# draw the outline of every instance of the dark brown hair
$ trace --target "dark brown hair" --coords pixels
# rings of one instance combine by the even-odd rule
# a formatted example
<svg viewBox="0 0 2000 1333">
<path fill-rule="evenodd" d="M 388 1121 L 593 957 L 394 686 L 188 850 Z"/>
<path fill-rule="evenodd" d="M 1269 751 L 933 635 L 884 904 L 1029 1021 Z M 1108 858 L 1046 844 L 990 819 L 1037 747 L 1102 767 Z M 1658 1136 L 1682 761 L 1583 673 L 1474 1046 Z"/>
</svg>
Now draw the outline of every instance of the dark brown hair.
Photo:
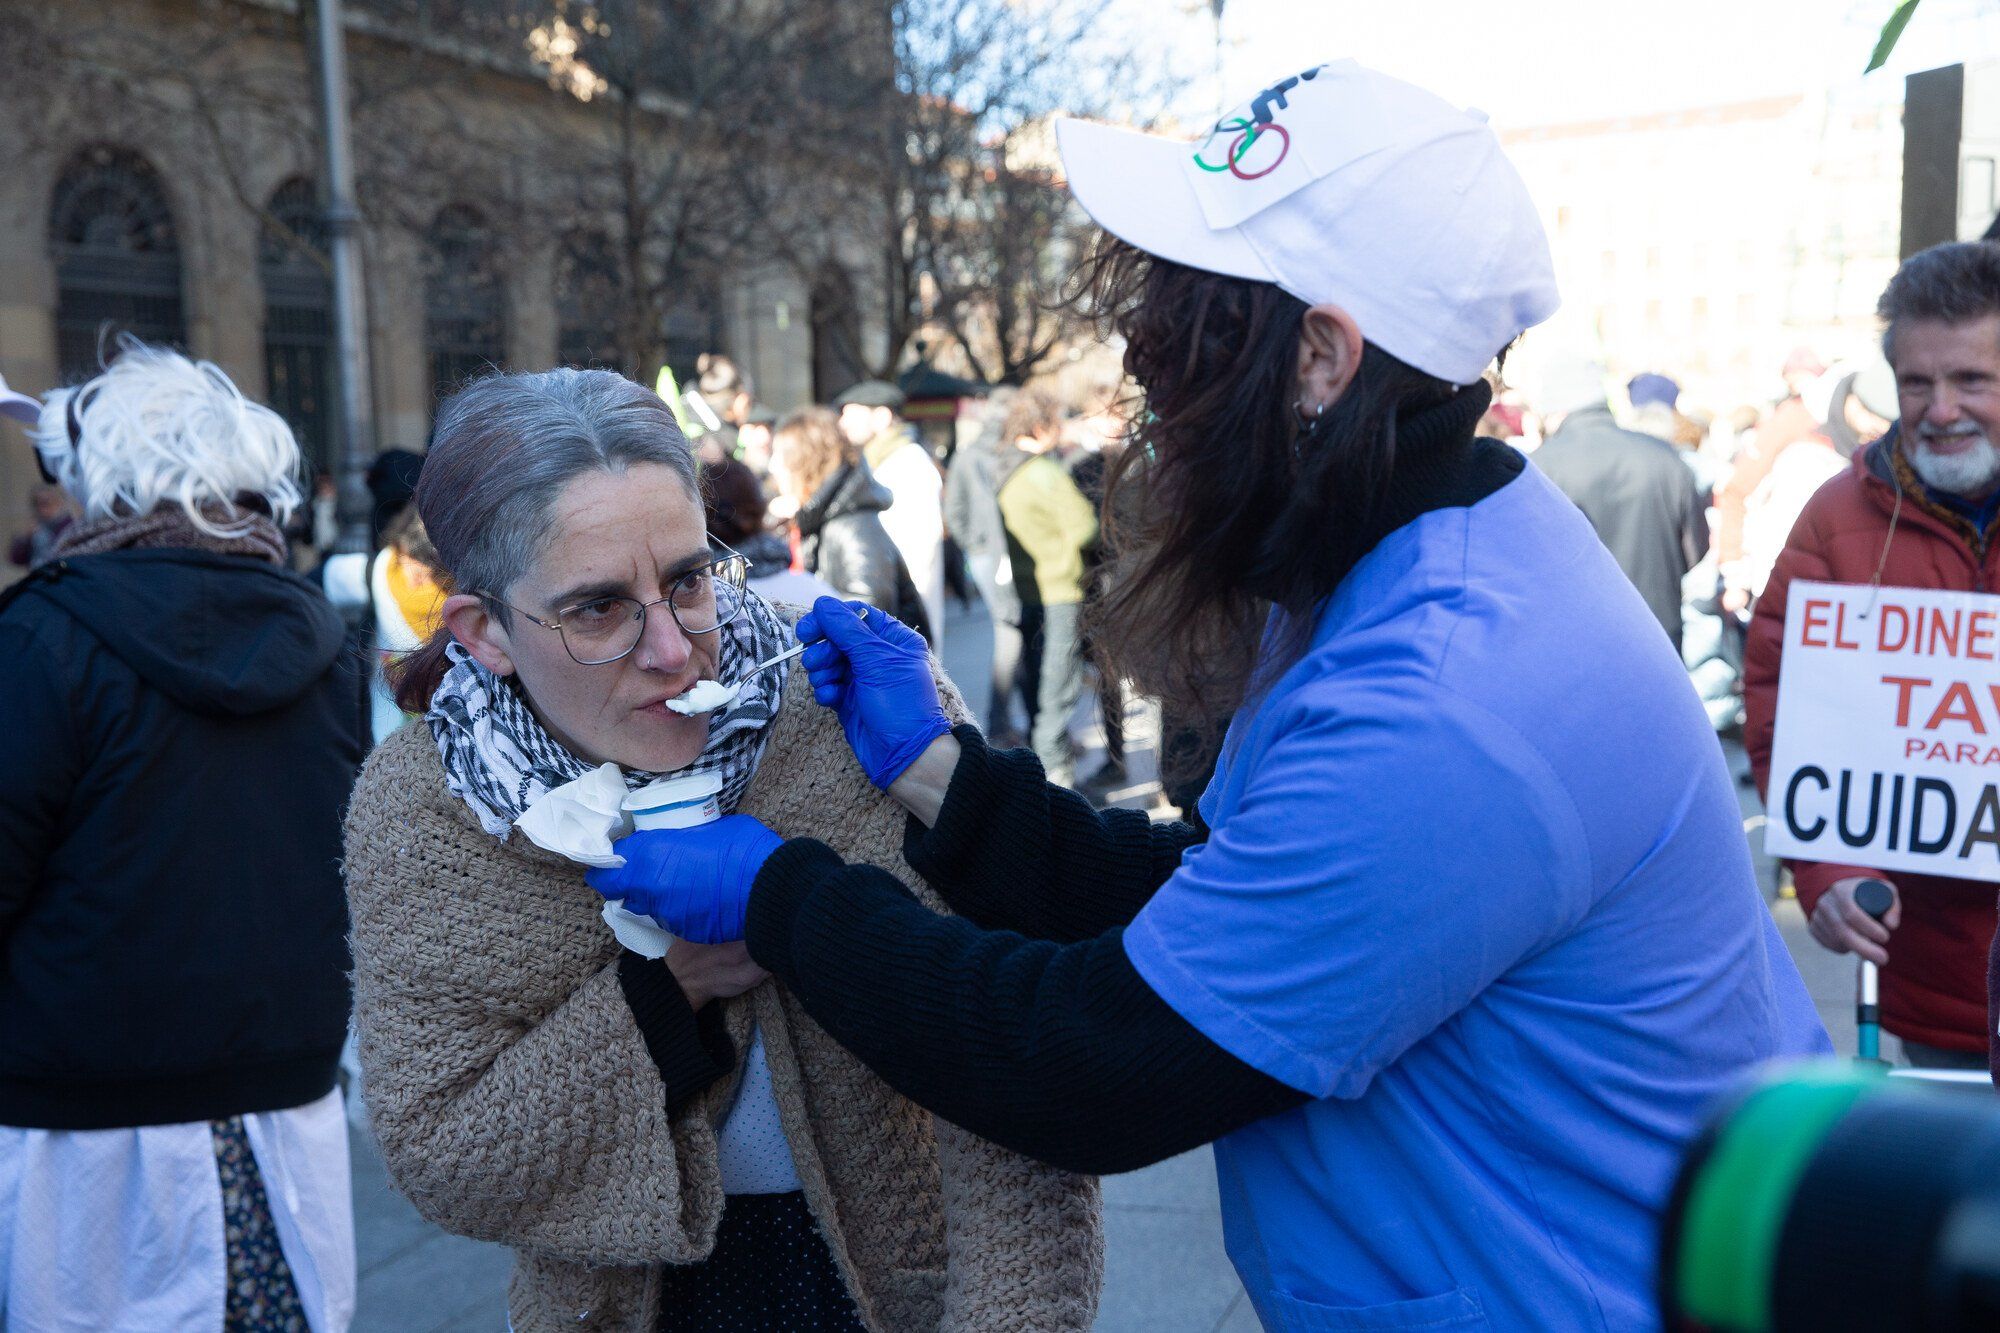
<svg viewBox="0 0 2000 1333">
<path fill-rule="evenodd" d="M 423 565 L 437 574 L 444 574 L 444 564 L 435 547 L 431 542 L 416 507 L 413 503 L 401 511 L 385 526 L 382 537 L 382 544 Z"/>
<path fill-rule="evenodd" d="M 1348 390 L 1307 428 L 1295 412 L 1298 345 L 1306 304 L 1272 284 L 1223 276 L 1170 263 L 1106 236 L 1073 278 L 1068 299 L 1125 339 L 1125 370 L 1145 395 L 1109 481 L 1103 512 L 1115 566 L 1088 630 L 1117 669 L 1183 719 L 1214 728 L 1294 661 L 1310 635 L 1314 611 L 1379 537 L 1386 486 L 1396 461 L 1398 420 L 1451 399 L 1457 386 L 1418 371 L 1369 343 Z M 1265 634 L 1274 606 L 1289 614 L 1267 652 Z"/>
<path fill-rule="evenodd" d="M 735 547 L 762 532 L 768 506 L 767 499 L 756 475 L 746 464 L 734 459 L 728 459 L 719 465 L 704 464 L 699 471 L 707 526 L 711 537 Z"/>
</svg>

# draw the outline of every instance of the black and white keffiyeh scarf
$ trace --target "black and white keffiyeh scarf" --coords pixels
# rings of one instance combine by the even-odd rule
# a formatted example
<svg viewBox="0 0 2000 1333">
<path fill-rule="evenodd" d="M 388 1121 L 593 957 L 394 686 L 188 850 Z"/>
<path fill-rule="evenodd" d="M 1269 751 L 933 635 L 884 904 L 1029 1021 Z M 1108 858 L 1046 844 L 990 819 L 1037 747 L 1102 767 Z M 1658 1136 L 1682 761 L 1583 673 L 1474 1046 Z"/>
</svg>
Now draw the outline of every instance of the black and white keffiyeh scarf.
<svg viewBox="0 0 2000 1333">
<path fill-rule="evenodd" d="M 547 734 L 512 681 L 494 675 L 455 642 L 448 647 L 449 668 L 425 717 L 440 750 L 449 790 L 473 809 L 486 833 L 504 839 L 523 812 L 549 791 L 588 774 L 594 768 Z M 787 669 L 768 670 L 745 682 L 736 700 L 713 715 L 705 748 L 691 764 L 671 774 L 625 771 L 627 789 L 636 789 L 662 779 L 714 772 L 722 775 L 721 810 L 733 812 L 754 774 L 782 699 Z M 716 678 L 732 683 L 753 666 L 783 651 L 791 637 L 768 602 L 746 589 L 744 610 L 720 630 Z"/>
</svg>

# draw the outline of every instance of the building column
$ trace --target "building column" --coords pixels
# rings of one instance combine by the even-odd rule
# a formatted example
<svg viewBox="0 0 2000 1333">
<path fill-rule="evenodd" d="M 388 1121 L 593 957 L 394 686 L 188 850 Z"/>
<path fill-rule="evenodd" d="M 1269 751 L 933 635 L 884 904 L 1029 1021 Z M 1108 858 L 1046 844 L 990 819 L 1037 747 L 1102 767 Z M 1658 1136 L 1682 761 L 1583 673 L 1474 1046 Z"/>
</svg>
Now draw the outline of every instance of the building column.
<svg viewBox="0 0 2000 1333">
<path fill-rule="evenodd" d="M 759 403 L 783 414 L 812 401 L 812 352 L 809 291 L 791 270 L 773 268 L 748 272 L 742 282 L 731 291 L 727 303 L 727 343 L 738 362 L 750 375 Z"/>
<path fill-rule="evenodd" d="M 552 237 L 512 247 L 507 258 L 506 299 L 509 313 L 508 326 L 507 368 L 513 370 L 544 370 L 556 366 L 559 348 L 559 324 L 555 290 L 556 244 Z"/>
<path fill-rule="evenodd" d="M 259 219 L 230 200 L 203 200 L 201 204 L 211 212 L 206 220 L 209 242 L 196 253 L 184 249 L 184 288 L 188 293 L 190 348 L 196 355 L 218 363 L 246 397 L 262 403 L 268 391 L 263 341 L 265 309 L 259 258 Z"/>
<path fill-rule="evenodd" d="M 435 404 L 425 337 L 424 282 L 421 239 L 402 231 L 384 228 L 367 232 L 365 250 L 378 447 L 421 450 L 426 442 Z"/>
</svg>

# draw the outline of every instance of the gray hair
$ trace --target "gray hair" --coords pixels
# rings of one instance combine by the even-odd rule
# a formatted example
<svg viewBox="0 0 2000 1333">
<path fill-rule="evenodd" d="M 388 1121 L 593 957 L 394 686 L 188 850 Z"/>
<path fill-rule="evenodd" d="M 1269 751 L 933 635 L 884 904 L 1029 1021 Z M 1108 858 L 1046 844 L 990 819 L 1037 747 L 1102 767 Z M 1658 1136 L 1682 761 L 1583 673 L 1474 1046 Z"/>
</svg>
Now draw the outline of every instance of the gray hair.
<svg viewBox="0 0 2000 1333">
<path fill-rule="evenodd" d="M 1877 314 L 1885 321 L 1882 350 L 1893 366 L 1895 329 L 1901 321 L 1915 320 L 1962 324 L 2000 313 L 2000 244 L 1976 241 L 1945 243 L 1930 247 L 1908 258 L 1892 278 L 1878 303 Z"/>
<path fill-rule="evenodd" d="M 533 374 L 498 374 L 472 382 L 441 404 L 415 497 L 419 514 L 455 591 L 499 595 L 523 575 L 550 538 L 554 503 L 572 480 L 592 472 L 620 472 L 640 463 L 669 467 L 698 504 L 700 493 L 692 450 L 667 405 L 653 392 L 610 371 L 558 369 Z"/>
</svg>

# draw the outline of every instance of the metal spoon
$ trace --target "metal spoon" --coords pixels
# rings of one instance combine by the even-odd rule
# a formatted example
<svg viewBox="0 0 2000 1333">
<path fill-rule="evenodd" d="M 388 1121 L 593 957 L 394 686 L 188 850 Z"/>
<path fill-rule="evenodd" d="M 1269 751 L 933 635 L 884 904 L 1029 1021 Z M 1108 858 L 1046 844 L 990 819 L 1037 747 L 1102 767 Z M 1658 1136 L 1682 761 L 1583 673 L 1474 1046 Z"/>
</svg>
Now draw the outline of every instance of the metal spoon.
<svg viewBox="0 0 2000 1333">
<path fill-rule="evenodd" d="M 704 707 L 683 706 L 686 695 L 666 701 L 666 708 L 683 715 L 693 715 L 698 712 L 710 712 L 725 707 L 734 702 L 749 679 L 771 668 L 788 662 L 800 656 L 809 645 L 801 643 L 749 669 L 733 684 L 721 687 L 725 692 L 717 701 Z M 861 608 L 858 618 L 866 620 L 868 612 L 866 608 Z M 698 690 L 702 684 L 717 684 L 717 682 L 698 682 L 693 690 Z"/>
</svg>

